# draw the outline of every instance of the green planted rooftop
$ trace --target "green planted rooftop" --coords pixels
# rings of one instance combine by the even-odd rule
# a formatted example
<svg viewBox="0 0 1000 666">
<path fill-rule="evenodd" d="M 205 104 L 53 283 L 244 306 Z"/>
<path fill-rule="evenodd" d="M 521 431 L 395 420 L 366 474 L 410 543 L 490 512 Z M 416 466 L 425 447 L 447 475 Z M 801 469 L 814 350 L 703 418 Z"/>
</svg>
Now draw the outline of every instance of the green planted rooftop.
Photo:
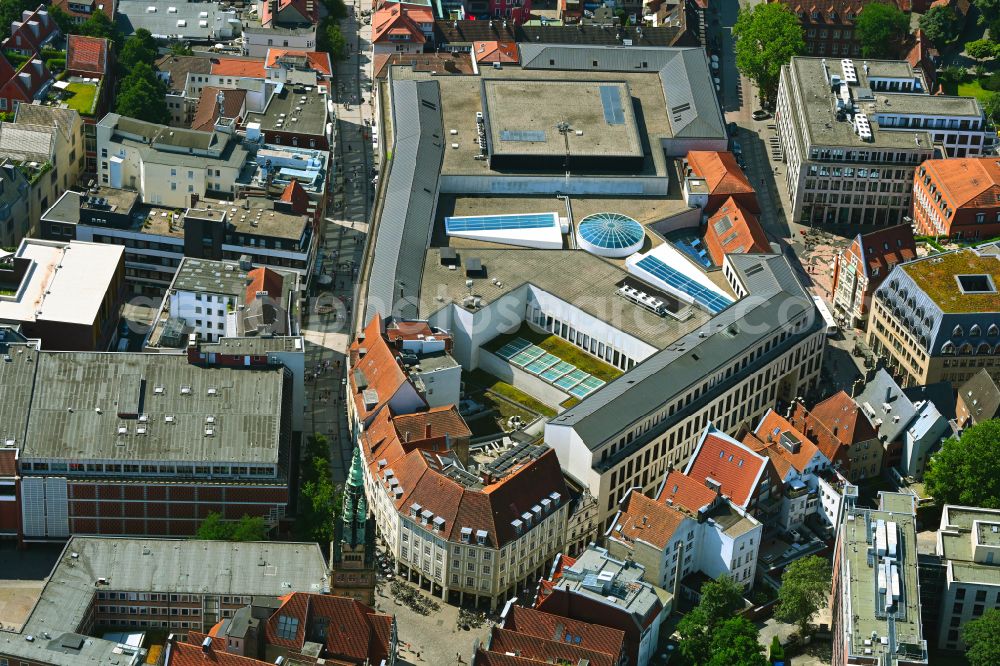
<svg viewBox="0 0 1000 666">
<path fill-rule="evenodd" d="M 1000 261 L 994 256 L 981 256 L 971 249 L 964 249 L 953 252 L 938 254 L 923 260 L 906 264 L 903 268 L 920 288 L 946 313 L 991 312 L 1000 312 L 1000 293 L 997 289 L 1000 284 Z M 969 282 L 964 290 L 960 278 Z"/>
<path fill-rule="evenodd" d="M 68 108 L 75 110 L 83 116 L 93 115 L 95 111 L 96 101 L 99 85 L 91 83 L 74 82 L 68 84 L 66 90 L 70 96 L 63 100 L 68 106 Z"/>
</svg>

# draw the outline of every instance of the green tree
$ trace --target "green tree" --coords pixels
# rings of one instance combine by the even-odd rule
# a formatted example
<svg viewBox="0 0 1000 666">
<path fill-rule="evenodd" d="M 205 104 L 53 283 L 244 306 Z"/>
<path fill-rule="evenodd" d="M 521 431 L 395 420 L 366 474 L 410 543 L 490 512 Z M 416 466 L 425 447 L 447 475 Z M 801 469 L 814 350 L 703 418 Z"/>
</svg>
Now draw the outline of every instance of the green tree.
<svg viewBox="0 0 1000 666">
<path fill-rule="evenodd" d="M 1000 634 L 1000 610 L 993 608 L 988 610 L 980 617 L 967 622 L 962 628 L 961 632 L 962 638 L 966 645 L 966 656 L 971 666 L 995 666 L 1000 663 L 1000 642 L 997 638 Z"/>
<path fill-rule="evenodd" d="M 300 477 L 301 481 L 298 513 L 296 521 L 296 533 L 298 538 L 327 544 L 332 540 L 334 532 L 334 521 L 340 512 L 341 494 L 332 482 L 329 459 L 329 444 L 325 437 L 317 433 L 308 439 L 306 444 L 305 459 Z"/>
<path fill-rule="evenodd" d="M 3 26 L 3 31 L 4 35 L 8 34 L 9 27 L 12 21 L 22 21 L 22 11 L 33 11 L 39 4 L 30 0 L 0 0 L 0 26 Z"/>
<path fill-rule="evenodd" d="M 706 583 L 702 586 L 700 603 L 678 622 L 677 631 L 681 637 L 680 653 L 689 664 L 707 664 L 711 658 L 713 647 L 713 639 L 716 629 L 721 623 L 734 616 L 743 606 L 742 587 L 730 578 L 724 577 Z"/>
<path fill-rule="evenodd" d="M 55 21 L 63 35 L 74 34 L 75 24 L 72 17 L 59 6 L 52 4 L 47 9 L 50 17 Z"/>
<path fill-rule="evenodd" d="M 261 541 L 266 540 L 268 531 L 263 517 L 244 515 L 237 521 L 225 521 L 220 513 L 211 512 L 199 526 L 195 538 L 202 540 L 219 540 L 245 542 L 250 541 Z"/>
<path fill-rule="evenodd" d="M 763 654 L 763 649 L 758 640 L 758 630 L 756 626 L 744 617 L 734 617 L 721 622 L 713 633 L 711 643 L 711 655 L 705 666 L 768 666 L 768 661 Z"/>
<path fill-rule="evenodd" d="M 339 62 L 344 60 L 347 56 L 347 42 L 340 29 L 339 24 L 335 21 L 328 17 L 321 24 L 318 31 L 317 42 L 317 50 L 329 53 L 333 62 Z"/>
<path fill-rule="evenodd" d="M 855 23 L 855 33 L 861 45 L 863 56 L 867 58 L 895 58 L 899 55 L 902 42 L 909 32 L 909 19 L 897 6 L 879 2 L 864 5 Z"/>
<path fill-rule="evenodd" d="M 805 53 L 805 45 L 802 28 L 796 16 L 781 3 L 762 3 L 750 8 L 744 6 L 740 11 L 732 32 L 734 38 L 737 68 L 757 85 L 762 105 L 774 99 L 776 95 L 781 67 L 789 62 L 791 57 Z"/>
<path fill-rule="evenodd" d="M 980 24 L 987 23 L 999 17 L 1000 17 L 1000 0 L 974 0 L 973 4 L 977 7 L 980 13 L 978 21 Z"/>
<path fill-rule="evenodd" d="M 194 53 L 190 46 L 186 43 L 182 42 L 174 42 L 170 44 L 169 49 L 170 54 L 180 56 L 192 56 Z"/>
<path fill-rule="evenodd" d="M 121 81 L 116 101 L 116 112 L 123 115 L 155 123 L 167 124 L 171 117 L 165 101 L 166 90 L 163 82 L 159 80 L 152 68 L 149 64 L 142 62 L 133 66 L 130 73 Z"/>
<path fill-rule="evenodd" d="M 926 35 L 939 49 L 954 41 L 958 37 L 961 27 L 960 18 L 951 6 L 939 5 L 930 8 L 919 20 L 919 25 Z"/>
<path fill-rule="evenodd" d="M 76 34 L 94 37 L 102 37 L 116 42 L 120 41 L 116 26 L 103 11 L 96 11 L 91 13 L 90 17 L 85 21 L 77 26 L 76 30 Z"/>
<path fill-rule="evenodd" d="M 771 661 L 780 661 L 785 659 L 785 652 L 777 635 L 773 636 L 768 655 Z"/>
<path fill-rule="evenodd" d="M 956 504 L 996 509 L 1000 508 L 1000 420 L 994 419 L 976 425 L 964 431 L 959 439 L 951 438 L 945 441 L 941 449 L 929 459 L 924 481 L 926 489 L 939 504 Z M 995 105 L 988 112 L 997 113 L 996 100 L 991 96 L 989 105 Z"/>
<path fill-rule="evenodd" d="M 980 102 L 986 115 L 995 122 L 1000 121 L 1000 93 L 994 92 L 980 98 Z"/>
<path fill-rule="evenodd" d="M 997 44 L 989 39 L 984 38 L 965 43 L 965 53 L 970 57 L 977 60 L 984 60 L 994 57 L 997 53 Z"/>
<path fill-rule="evenodd" d="M 778 595 L 778 603 L 775 609 L 774 617 L 780 621 L 798 625 L 801 634 L 805 634 L 812 616 L 827 603 L 832 575 L 830 566 L 824 559 L 817 556 L 810 556 L 793 562 L 785 570 L 782 576 L 782 583 Z"/>
<path fill-rule="evenodd" d="M 131 71 L 138 63 L 145 63 L 152 66 L 158 56 L 158 48 L 155 40 L 150 32 L 144 28 L 140 28 L 131 36 L 126 39 L 120 53 L 119 62 L 126 71 Z"/>
</svg>

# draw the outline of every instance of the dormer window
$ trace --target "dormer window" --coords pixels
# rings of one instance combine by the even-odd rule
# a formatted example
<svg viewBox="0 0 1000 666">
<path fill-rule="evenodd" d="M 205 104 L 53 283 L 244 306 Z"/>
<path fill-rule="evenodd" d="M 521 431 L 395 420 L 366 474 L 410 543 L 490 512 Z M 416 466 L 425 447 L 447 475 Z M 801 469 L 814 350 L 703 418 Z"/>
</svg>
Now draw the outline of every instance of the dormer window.
<svg viewBox="0 0 1000 666">
<path fill-rule="evenodd" d="M 962 325 L 956 325 L 953 330 L 953 336 L 956 337 L 964 337 L 964 329 L 960 326 Z"/>
<path fill-rule="evenodd" d="M 970 337 L 981 337 L 982 334 L 980 326 L 978 324 L 974 324 L 970 329 Z"/>
</svg>

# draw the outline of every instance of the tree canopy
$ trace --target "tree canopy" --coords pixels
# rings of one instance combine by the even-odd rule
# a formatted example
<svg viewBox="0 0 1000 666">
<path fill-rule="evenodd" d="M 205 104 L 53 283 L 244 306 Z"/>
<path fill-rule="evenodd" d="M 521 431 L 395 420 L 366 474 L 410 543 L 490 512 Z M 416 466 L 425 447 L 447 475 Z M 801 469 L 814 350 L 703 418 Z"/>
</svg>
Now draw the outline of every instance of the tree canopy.
<svg viewBox="0 0 1000 666">
<path fill-rule="evenodd" d="M 753 623 L 743 617 L 734 617 L 721 622 L 715 629 L 711 639 L 711 655 L 705 666 L 768 666 L 769 662 L 763 653 L 763 647 L 758 641 L 758 629 Z"/>
<path fill-rule="evenodd" d="M 220 513 L 211 512 L 199 526 L 195 538 L 202 540 L 219 540 L 244 542 L 249 541 L 261 541 L 266 540 L 268 530 L 264 521 L 263 517 L 257 516 L 252 517 L 247 515 L 236 521 L 225 521 Z"/>
<path fill-rule="evenodd" d="M 962 638 L 966 645 L 966 656 L 971 666 L 995 666 L 1000 663 L 1000 642 L 997 638 L 1000 634 L 1000 609 L 991 608 L 980 617 L 970 621 L 963 626 L 961 632 Z"/>
<path fill-rule="evenodd" d="M 4 35 L 8 34 L 9 28 L 12 21 L 22 21 L 22 12 L 26 10 L 29 11 L 36 9 L 39 3 L 28 0 L 0 0 L 0 26 L 3 26 Z"/>
<path fill-rule="evenodd" d="M 329 16 L 320 23 L 317 35 L 317 50 L 329 53 L 332 61 L 337 62 L 343 61 L 347 56 L 347 42 L 341 31 L 339 24 Z"/>
<path fill-rule="evenodd" d="M 965 430 L 959 439 L 951 438 L 945 441 L 941 449 L 930 458 L 924 478 L 926 490 L 940 504 L 958 504 L 996 509 L 1000 508 L 1000 419 L 983 422 Z"/>
<path fill-rule="evenodd" d="M 90 17 L 82 23 L 77 25 L 75 34 L 94 37 L 102 37 L 113 41 L 117 43 L 119 39 L 118 31 L 113 21 L 102 11 L 96 11 L 91 13 Z"/>
<path fill-rule="evenodd" d="M 952 7 L 947 5 L 932 6 L 919 20 L 919 25 L 929 39 L 940 49 L 957 38 L 960 31 L 961 23 L 958 15 Z"/>
<path fill-rule="evenodd" d="M 166 89 L 162 81 L 158 78 L 150 65 L 141 61 L 133 66 L 128 76 L 121 80 L 116 101 L 116 112 L 123 115 L 155 123 L 167 124 L 171 117 L 165 102 Z"/>
<path fill-rule="evenodd" d="M 780 621 L 798 625 L 800 632 L 805 635 L 812 616 L 827 603 L 831 582 L 831 567 L 824 559 L 817 556 L 810 556 L 792 562 L 784 571 L 778 597 L 778 603 L 775 609 L 774 617 Z"/>
<path fill-rule="evenodd" d="M 725 621 L 733 617 L 743 607 L 742 586 L 728 577 L 724 577 L 706 583 L 702 586 L 700 603 L 678 622 L 677 630 L 681 637 L 680 653 L 689 664 L 710 664 L 714 647 L 714 639 L 716 632 Z"/>
<path fill-rule="evenodd" d="M 140 28 L 131 36 L 126 39 L 120 53 L 118 60 L 125 71 L 131 71 L 138 63 L 146 63 L 152 67 L 158 56 L 158 48 L 155 40 L 150 32 L 144 28 Z"/>
<path fill-rule="evenodd" d="M 752 8 L 742 7 L 733 27 L 733 37 L 736 41 L 736 67 L 757 85 L 762 104 L 773 101 L 778 93 L 778 78 L 781 74 L 781 67 L 788 64 L 792 57 L 805 53 L 806 45 L 798 18 L 784 5 L 776 3 L 762 3 Z"/>
<path fill-rule="evenodd" d="M 902 41 L 909 34 L 909 19 L 897 6 L 879 2 L 864 5 L 855 23 L 855 33 L 860 43 L 863 56 L 867 58 L 895 58 L 899 56 Z"/>
<path fill-rule="evenodd" d="M 194 53 L 190 46 L 184 42 L 172 42 L 169 47 L 169 51 L 172 55 L 183 56 L 192 56 Z"/>
<path fill-rule="evenodd" d="M 965 53 L 970 57 L 977 60 L 983 60 L 991 58 L 997 55 L 997 44 L 989 39 L 984 38 L 965 43 Z"/>
<path fill-rule="evenodd" d="M 332 541 L 334 534 L 334 521 L 339 514 L 342 499 L 341 494 L 332 482 L 329 458 L 329 447 L 328 440 L 318 432 L 307 440 L 305 461 L 302 467 L 298 514 L 296 518 L 295 527 L 298 538 L 318 542 L 325 545 Z"/>
</svg>

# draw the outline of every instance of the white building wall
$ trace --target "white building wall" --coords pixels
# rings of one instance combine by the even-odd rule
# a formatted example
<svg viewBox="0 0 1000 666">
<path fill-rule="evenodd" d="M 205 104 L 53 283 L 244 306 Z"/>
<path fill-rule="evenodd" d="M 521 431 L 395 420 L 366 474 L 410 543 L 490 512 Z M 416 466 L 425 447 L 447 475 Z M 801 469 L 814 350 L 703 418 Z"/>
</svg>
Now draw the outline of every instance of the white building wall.
<svg viewBox="0 0 1000 666">
<path fill-rule="evenodd" d="M 202 341 L 215 342 L 226 333 L 227 312 L 236 306 L 236 299 L 229 295 L 203 292 L 182 291 L 178 290 L 170 293 L 170 312 L 172 316 L 183 318 L 188 325 L 193 327 Z"/>
</svg>

